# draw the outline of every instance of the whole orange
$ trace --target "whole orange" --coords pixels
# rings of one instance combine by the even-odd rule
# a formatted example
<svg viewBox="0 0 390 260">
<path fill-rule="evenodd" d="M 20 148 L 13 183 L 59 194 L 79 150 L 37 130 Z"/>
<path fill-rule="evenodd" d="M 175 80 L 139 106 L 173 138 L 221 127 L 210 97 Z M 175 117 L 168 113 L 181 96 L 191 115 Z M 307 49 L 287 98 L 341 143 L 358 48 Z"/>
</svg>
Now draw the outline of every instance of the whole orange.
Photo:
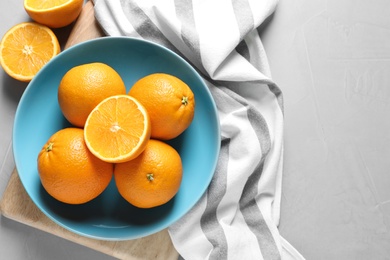
<svg viewBox="0 0 390 260">
<path fill-rule="evenodd" d="M 132 160 L 124 163 L 119 163 L 115 165 L 114 172 L 115 183 L 121 196 L 131 204 L 140 208 L 151 208 L 165 204 L 173 198 L 179 190 L 182 178 L 182 164 L 180 156 L 174 148 L 162 141 L 150 139 L 144 151 L 139 156 Z"/>
<path fill-rule="evenodd" d="M 102 161 L 90 153 L 84 142 L 84 136 L 83 129 L 75 128 L 65 128 L 52 135 L 43 147 L 38 156 L 38 171 L 41 182 L 45 190 L 54 198 L 62 202 L 70 204 L 80 204 L 85 203 L 95 198 L 105 190 L 113 176 L 113 164 Z"/>
<path fill-rule="evenodd" d="M 151 137 L 156 139 L 167 140 L 175 138 L 187 129 L 193 120 L 195 109 L 195 100 L 193 92 L 187 84 L 175 76 L 163 73 L 154 73 L 146 76 L 137 81 L 130 89 L 129 94 L 134 97 L 144 105 L 150 116 L 152 128 Z"/>
<path fill-rule="evenodd" d="M 80 65 L 72 68 L 64 75 L 59 85 L 58 92 L 58 101 L 63 114 L 68 121 L 75 126 L 80 127 L 84 127 L 87 118 L 91 111 L 104 99 L 113 95 L 126 94 L 126 87 L 121 77 L 113 68 L 106 64 L 97 62 Z"/>
</svg>

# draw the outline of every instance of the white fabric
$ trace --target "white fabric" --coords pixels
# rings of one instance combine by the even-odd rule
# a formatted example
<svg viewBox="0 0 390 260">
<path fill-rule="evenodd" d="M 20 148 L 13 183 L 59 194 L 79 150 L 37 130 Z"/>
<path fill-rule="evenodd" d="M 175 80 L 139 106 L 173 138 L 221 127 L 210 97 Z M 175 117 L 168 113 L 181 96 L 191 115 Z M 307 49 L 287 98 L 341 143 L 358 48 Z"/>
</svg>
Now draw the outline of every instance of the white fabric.
<svg viewBox="0 0 390 260">
<path fill-rule="evenodd" d="M 212 1 L 204 0 L 95 0 L 95 16 L 106 33 L 112 36 L 128 36 L 146 39 L 168 47 L 189 61 L 202 75 L 210 90 L 217 105 L 220 119 L 222 144 L 218 165 L 210 186 L 201 199 L 190 212 L 170 227 L 169 232 L 175 247 L 183 259 L 304 259 L 280 234 L 277 227 L 279 222 L 283 160 L 283 104 L 282 93 L 272 80 L 266 55 L 257 30 L 264 21 L 274 10 L 277 4 L 277 0 L 240 0 L 232 1 L 216 0 Z"/>
</svg>

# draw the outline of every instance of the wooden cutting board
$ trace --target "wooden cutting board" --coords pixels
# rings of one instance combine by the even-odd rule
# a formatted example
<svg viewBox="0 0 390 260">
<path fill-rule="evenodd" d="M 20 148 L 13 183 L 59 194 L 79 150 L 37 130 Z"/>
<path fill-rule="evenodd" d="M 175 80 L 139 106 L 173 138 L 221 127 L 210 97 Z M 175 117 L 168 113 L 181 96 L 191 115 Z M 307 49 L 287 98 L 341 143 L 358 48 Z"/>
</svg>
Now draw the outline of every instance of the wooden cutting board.
<svg viewBox="0 0 390 260">
<path fill-rule="evenodd" d="M 74 242 L 88 247 L 119 259 L 178 259 L 178 254 L 173 245 L 166 229 L 150 236 L 139 239 L 124 241 L 104 241 L 83 237 L 67 230 L 52 221 L 39 210 L 32 201 L 25 190 L 20 180 L 17 170 L 15 169 L 11 175 L 10 179 L 0 203 L 0 211 L 3 216 Z M 104 36 L 94 17 L 94 10 L 92 2 L 87 2 L 84 7 L 70 34 L 69 38 L 65 46 L 67 48 L 77 43 L 91 39 Z"/>
</svg>

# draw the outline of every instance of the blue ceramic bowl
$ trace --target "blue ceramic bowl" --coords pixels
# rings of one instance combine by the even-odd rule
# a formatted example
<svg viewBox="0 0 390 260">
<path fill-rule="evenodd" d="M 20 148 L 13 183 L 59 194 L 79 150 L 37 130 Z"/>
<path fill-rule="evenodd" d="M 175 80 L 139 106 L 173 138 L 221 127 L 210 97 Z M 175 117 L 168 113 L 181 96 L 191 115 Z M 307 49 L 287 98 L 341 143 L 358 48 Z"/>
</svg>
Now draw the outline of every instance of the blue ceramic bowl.
<svg viewBox="0 0 390 260">
<path fill-rule="evenodd" d="M 102 240 L 125 240 L 138 238 L 158 232 L 172 224 L 188 212 L 200 198 L 208 186 L 215 170 L 220 146 L 220 130 L 216 106 L 208 89 L 200 76 L 185 60 L 166 48 L 147 41 L 125 37 L 105 37 L 78 44 L 62 52 L 48 63 L 31 81 L 21 99 L 16 114 L 13 132 L 13 147 L 15 162 L 21 181 L 32 200 L 48 217 L 61 226 L 80 235 Z M 57 89 L 63 75 L 74 66 L 91 62 L 103 62 L 114 68 L 122 77 L 128 89 L 140 78 L 151 73 L 160 72 L 168 73 L 178 77 L 188 84 L 194 93 L 196 101 L 195 117 L 189 128 L 181 135 L 169 143 L 177 149 L 181 156 L 183 164 L 183 180 L 179 191 L 175 197 L 165 205 L 150 209 L 140 209 L 132 206 L 120 196 L 113 181 L 99 197 L 88 203 L 81 205 L 68 205 L 55 200 L 46 192 L 41 184 L 37 170 L 37 155 L 50 136 L 60 129 L 70 126 L 60 110 L 57 99 Z"/>
</svg>

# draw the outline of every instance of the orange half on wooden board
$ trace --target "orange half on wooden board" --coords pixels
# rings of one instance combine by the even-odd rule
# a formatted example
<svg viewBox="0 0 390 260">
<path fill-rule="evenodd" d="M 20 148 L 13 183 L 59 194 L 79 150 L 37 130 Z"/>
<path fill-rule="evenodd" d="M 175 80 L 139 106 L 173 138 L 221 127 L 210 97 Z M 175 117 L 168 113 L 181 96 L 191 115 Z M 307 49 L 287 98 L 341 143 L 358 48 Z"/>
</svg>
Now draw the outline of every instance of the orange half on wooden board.
<svg viewBox="0 0 390 260">
<path fill-rule="evenodd" d="M 6 32 L 0 43 L 0 63 L 1 65 L 8 75 L 20 81 L 29 82 L 38 72 L 44 65 L 60 52 L 60 46 L 57 37 L 50 28 L 36 23 L 27 22 L 25 23 L 21 23 L 16 25 Z"/>
<path fill-rule="evenodd" d="M 24 0 L 24 7 L 29 16 L 35 21 L 39 23 L 47 26 L 53 28 L 58 28 L 66 26 L 70 24 L 75 21 L 81 12 L 83 6 L 84 0 L 44 0 L 46 1 L 38 0 Z"/>
</svg>

